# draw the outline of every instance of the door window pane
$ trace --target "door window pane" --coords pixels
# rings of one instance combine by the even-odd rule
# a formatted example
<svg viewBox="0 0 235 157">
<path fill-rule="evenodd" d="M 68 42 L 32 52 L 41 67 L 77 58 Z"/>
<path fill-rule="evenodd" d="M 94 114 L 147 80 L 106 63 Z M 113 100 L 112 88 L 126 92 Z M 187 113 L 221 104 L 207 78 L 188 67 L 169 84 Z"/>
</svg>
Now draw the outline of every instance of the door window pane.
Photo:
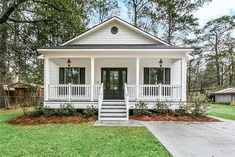
<svg viewBox="0 0 235 157">
<path fill-rule="evenodd" d="M 119 71 L 110 71 L 110 90 L 119 90 Z"/>
</svg>

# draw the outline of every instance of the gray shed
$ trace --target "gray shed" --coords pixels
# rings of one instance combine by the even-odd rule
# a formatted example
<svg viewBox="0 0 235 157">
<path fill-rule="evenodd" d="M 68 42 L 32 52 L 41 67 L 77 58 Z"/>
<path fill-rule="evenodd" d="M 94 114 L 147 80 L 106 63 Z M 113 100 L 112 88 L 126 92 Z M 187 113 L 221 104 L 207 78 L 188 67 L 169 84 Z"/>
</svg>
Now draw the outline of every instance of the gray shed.
<svg viewBox="0 0 235 157">
<path fill-rule="evenodd" d="M 215 102 L 218 103 L 230 103 L 234 101 L 235 101 L 235 88 L 228 88 L 221 90 L 213 93 L 215 97 Z"/>
</svg>

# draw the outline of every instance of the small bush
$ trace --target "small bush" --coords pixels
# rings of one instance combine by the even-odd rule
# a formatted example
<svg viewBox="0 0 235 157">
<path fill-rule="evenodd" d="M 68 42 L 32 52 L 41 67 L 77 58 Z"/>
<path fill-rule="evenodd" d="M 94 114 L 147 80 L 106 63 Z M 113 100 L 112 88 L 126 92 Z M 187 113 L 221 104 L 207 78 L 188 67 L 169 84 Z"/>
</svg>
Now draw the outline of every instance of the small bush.
<svg viewBox="0 0 235 157">
<path fill-rule="evenodd" d="M 41 105 L 39 106 L 35 106 L 34 109 L 34 111 L 30 114 L 35 116 L 48 115 L 50 110 L 50 109 Z"/>
<path fill-rule="evenodd" d="M 181 110 L 184 111 L 185 114 L 192 114 L 197 116 L 201 116 L 206 115 L 209 107 L 208 100 L 206 96 L 204 95 L 196 95 L 198 96 L 193 96 L 190 102 L 186 104 L 181 106 Z"/>
<path fill-rule="evenodd" d="M 179 107 L 180 108 L 175 110 L 175 114 L 180 116 L 183 115 L 187 114 L 188 110 L 188 105 L 186 103 L 180 102 Z"/>
<path fill-rule="evenodd" d="M 61 116 L 66 116 L 73 115 L 77 112 L 76 111 L 72 105 L 68 103 L 69 104 L 61 104 L 60 108 L 55 110 L 55 114 Z"/>
<path fill-rule="evenodd" d="M 137 101 L 137 103 L 135 105 L 135 111 L 134 109 L 133 114 L 138 115 L 147 115 L 148 113 L 148 109 L 147 104 L 143 101 Z"/>
<path fill-rule="evenodd" d="M 86 109 L 83 110 L 83 114 L 86 116 L 91 117 L 96 115 L 97 114 L 97 110 L 92 104 L 91 108 L 89 105 Z"/>
<path fill-rule="evenodd" d="M 162 102 L 157 102 L 154 107 L 154 111 L 159 114 L 165 114 L 169 113 L 169 108 L 167 104 Z"/>
</svg>

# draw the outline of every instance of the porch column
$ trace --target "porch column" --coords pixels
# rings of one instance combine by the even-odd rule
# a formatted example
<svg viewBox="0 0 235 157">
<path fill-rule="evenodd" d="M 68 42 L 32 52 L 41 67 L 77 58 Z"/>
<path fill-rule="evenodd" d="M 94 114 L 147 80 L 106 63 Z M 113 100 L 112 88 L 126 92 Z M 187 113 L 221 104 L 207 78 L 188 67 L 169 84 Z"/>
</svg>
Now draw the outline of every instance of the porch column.
<svg viewBox="0 0 235 157">
<path fill-rule="evenodd" d="M 187 69 L 187 64 L 186 59 L 187 58 L 183 57 L 181 59 L 181 99 L 182 101 L 186 101 L 186 85 L 187 83 L 186 78 L 187 78 L 186 74 L 187 70 L 186 67 Z"/>
<path fill-rule="evenodd" d="M 91 58 L 91 66 L 90 64 L 91 68 L 90 70 L 92 71 L 90 71 L 91 73 L 90 72 L 91 78 L 90 82 L 91 84 L 91 94 L 90 92 L 91 96 L 91 101 L 95 100 L 94 99 L 94 58 Z"/>
<path fill-rule="evenodd" d="M 44 59 L 44 100 L 47 101 L 49 100 L 49 87 L 48 89 L 49 85 L 49 59 L 50 58 L 46 57 Z"/>
<path fill-rule="evenodd" d="M 136 59 L 136 99 L 139 100 L 139 60 L 140 60 L 138 56 Z"/>
</svg>

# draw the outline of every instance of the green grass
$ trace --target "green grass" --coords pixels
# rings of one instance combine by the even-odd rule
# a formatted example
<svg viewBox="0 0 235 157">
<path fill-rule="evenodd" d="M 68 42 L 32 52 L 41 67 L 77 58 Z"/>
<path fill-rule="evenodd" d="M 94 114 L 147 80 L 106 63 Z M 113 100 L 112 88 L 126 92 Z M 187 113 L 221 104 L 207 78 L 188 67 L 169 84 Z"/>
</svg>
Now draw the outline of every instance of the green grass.
<svg viewBox="0 0 235 157">
<path fill-rule="evenodd" d="M 11 111 L 1 112 L 0 110 L 0 157 L 6 157 L 20 156 L 29 157 L 45 156 L 48 157 L 70 157 L 84 157 L 88 156 L 92 157 L 96 156 L 107 157 L 149 157 L 147 156 L 156 157 L 167 157 L 171 156 L 167 150 L 156 139 L 146 128 L 142 127 L 93 127 L 91 123 L 85 124 L 74 124 L 34 125 L 22 126 L 10 125 L 6 121 L 20 115 L 20 111 Z"/>
<path fill-rule="evenodd" d="M 213 104 L 212 103 L 211 108 L 209 111 L 209 115 L 211 115 L 217 117 L 228 119 L 233 120 L 235 120 L 235 106 L 231 105 L 214 104 Z"/>
</svg>

